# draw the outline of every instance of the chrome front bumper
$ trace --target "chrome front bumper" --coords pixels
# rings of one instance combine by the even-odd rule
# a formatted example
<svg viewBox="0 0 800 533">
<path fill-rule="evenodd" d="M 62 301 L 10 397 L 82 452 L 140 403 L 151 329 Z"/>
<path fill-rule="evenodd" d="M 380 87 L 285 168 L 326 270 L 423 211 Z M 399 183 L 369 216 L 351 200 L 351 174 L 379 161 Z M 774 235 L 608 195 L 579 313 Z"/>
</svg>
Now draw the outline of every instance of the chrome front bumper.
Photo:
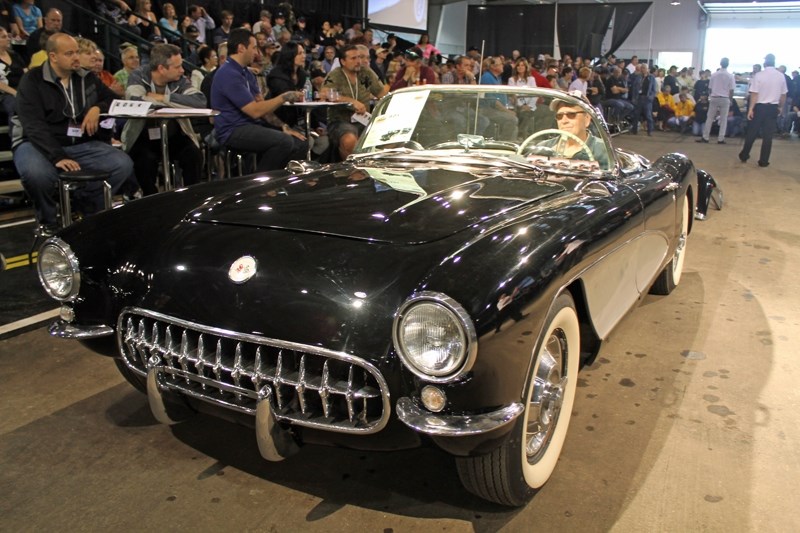
<svg viewBox="0 0 800 533">
<path fill-rule="evenodd" d="M 106 325 L 82 326 L 72 324 L 60 319 L 51 324 L 49 328 L 50 335 L 61 338 L 81 340 L 99 338 L 109 336 L 114 334 L 114 329 Z"/>
<path fill-rule="evenodd" d="M 514 403 L 492 412 L 475 415 L 443 415 L 429 412 L 418 407 L 410 398 L 405 397 L 399 399 L 396 405 L 396 412 L 401 421 L 416 431 L 433 436 L 456 437 L 484 434 L 504 426 L 514 421 L 524 410 L 524 406 L 520 403 Z"/>
</svg>

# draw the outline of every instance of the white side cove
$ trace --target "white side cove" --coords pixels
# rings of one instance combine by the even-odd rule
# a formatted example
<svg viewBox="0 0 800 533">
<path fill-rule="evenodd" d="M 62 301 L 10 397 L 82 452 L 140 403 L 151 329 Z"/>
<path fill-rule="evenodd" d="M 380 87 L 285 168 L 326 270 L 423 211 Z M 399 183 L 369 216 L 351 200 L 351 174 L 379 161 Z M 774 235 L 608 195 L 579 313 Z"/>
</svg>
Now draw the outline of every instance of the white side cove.
<svg viewBox="0 0 800 533">
<path fill-rule="evenodd" d="M 594 328 L 600 338 L 604 339 L 634 304 L 642 293 L 646 291 L 662 265 L 668 249 L 668 244 L 662 235 L 655 233 L 647 233 L 621 246 L 599 261 L 582 275 L 589 309 Z"/>
</svg>

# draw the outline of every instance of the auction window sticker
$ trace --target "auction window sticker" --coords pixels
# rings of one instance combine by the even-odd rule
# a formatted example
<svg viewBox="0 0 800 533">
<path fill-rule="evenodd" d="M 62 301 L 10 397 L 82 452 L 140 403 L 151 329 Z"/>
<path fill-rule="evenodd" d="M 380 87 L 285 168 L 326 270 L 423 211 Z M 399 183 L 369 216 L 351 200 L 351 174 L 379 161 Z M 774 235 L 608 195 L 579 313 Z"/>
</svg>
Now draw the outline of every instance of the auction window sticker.
<svg viewBox="0 0 800 533">
<path fill-rule="evenodd" d="M 383 115 L 374 118 L 362 148 L 369 148 L 386 144 L 403 143 L 410 140 L 420 116 L 430 94 L 430 90 L 395 94 L 390 102 L 386 111 Z"/>
</svg>

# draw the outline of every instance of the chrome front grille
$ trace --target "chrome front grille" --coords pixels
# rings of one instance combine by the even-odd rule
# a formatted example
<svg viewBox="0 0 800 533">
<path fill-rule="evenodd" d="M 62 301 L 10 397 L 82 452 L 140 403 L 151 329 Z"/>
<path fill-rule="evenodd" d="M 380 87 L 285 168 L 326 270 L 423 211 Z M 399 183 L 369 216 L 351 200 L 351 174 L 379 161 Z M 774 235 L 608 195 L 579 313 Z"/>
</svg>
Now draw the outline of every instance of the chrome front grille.
<svg viewBox="0 0 800 533">
<path fill-rule="evenodd" d="M 125 309 L 119 318 L 117 332 L 122 357 L 131 369 L 144 376 L 153 365 L 157 369 L 160 383 L 166 388 L 238 411 L 255 415 L 257 403 L 269 397 L 276 419 L 294 424 L 332 431 L 352 433 L 372 433 L 384 428 L 389 416 L 389 389 L 380 372 L 372 365 L 362 359 L 338 352 L 200 325 L 142 309 Z"/>
</svg>

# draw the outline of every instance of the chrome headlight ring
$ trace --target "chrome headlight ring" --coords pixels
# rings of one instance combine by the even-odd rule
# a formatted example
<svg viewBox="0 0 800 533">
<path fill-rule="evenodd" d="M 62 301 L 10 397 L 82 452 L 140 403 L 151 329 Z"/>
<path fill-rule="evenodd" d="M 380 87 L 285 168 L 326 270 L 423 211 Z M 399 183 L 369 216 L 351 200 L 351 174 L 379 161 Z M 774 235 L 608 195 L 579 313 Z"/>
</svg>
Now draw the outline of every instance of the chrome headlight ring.
<svg viewBox="0 0 800 533">
<path fill-rule="evenodd" d="M 80 287 L 80 271 L 77 257 L 66 242 L 57 237 L 52 237 L 45 242 L 40 250 L 37 262 L 37 268 L 40 281 L 46 292 L 54 299 L 60 301 L 72 301 L 77 297 Z"/>
<path fill-rule="evenodd" d="M 396 314 L 393 326 L 393 339 L 395 350 L 404 364 L 412 373 L 426 382 L 435 383 L 448 383 L 458 380 L 472 368 L 477 355 L 477 335 L 473 322 L 464 308 L 457 302 L 445 294 L 429 291 L 424 291 L 414 295 L 403 303 Z"/>
</svg>

